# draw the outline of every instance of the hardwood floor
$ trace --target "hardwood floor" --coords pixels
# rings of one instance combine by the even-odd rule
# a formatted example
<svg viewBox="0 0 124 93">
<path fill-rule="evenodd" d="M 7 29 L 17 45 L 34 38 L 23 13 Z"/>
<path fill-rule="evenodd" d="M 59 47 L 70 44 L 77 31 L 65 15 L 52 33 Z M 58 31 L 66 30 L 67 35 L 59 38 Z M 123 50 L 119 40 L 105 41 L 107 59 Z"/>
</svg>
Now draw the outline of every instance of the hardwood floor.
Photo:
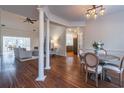
<svg viewBox="0 0 124 93">
<path fill-rule="evenodd" d="M 74 87 L 83 88 L 91 88 L 95 87 L 95 82 L 89 79 L 87 85 L 85 82 L 85 73 L 81 71 L 79 61 L 77 57 L 78 56 L 70 57 L 65 57 L 55 56 L 51 57 L 51 69 L 49 70 L 45 70 L 45 73 L 47 76 L 44 82 L 39 82 L 35 80 L 37 77 L 37 60 L 28 61 L 24 62 L 21 62 L 15 61 L 14 57 L 11 55 L 5 55 L 7 56 L 2 56 L 4 57 L 0 59 L 0 87 L 3 88 L 18 88 L 16 87 L 23 88 L 35 88 L 33 87 L 42 88 L 76 88 Z M 99 87 L 105 88 L 114 87 L 119 87 L 118 84 L 118 79 L 116 78 L 112 78 L 112 83 L 104 81 L 99 80 Z M 118 75 L 110 74 L 114 77 Z"/>
<path fill-rule="evenodd" d="M 71 52 L 67 52 L 67 55 L 68 57 L 73 56 L 75 55 L 73 51 Z"/>
</svg>

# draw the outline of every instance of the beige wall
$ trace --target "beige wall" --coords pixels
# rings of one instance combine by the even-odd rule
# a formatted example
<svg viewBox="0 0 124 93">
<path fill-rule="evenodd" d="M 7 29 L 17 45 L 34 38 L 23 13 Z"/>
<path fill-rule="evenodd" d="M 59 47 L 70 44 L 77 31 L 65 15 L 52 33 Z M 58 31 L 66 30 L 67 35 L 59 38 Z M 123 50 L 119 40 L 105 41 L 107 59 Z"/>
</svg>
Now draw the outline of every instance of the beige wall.
<svg viewBox="0 0 124 93">
<path fill-rule="evenodd" d="M 101 41 L 105 43 L 104 48 L 108 50 L 109 53 L 112 53 L 118 55 L 124 55 L 124 42 L 123 44 L 124 36 L 124 17 L 123 19 L 124 15 L 124 12 L 118 12 L 118 13 L 106 15 L 101 17 L 99 17 L 95 20 L 93 20 L 87 21 L 87 23 L 85 28 L 84 37 L 84 48 L 90 50 L 92 50 L 92 43 L 95 41 Z"/>
</svg>

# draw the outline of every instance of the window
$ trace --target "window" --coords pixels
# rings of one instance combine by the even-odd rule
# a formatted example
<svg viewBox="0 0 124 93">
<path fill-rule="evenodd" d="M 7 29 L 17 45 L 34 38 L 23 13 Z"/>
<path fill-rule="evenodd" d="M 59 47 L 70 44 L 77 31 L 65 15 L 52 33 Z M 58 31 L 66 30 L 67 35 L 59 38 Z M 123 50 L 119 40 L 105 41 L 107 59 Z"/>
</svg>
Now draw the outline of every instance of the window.
<svg viewBox="0 0 124 93">
<path fill-rule="evenodd" d="M 14 48 L 19 48 L 17 47 L 26 48 L 28 50 L 30 50 L 30 38 L 26 37 L 14 37 L 4 36 L 3 39 L 3 52 L 9 52 L 13 51 Z"/>
<path fill-rule="evenodd" d="M 66 36 L 66 45 L 69 46 L 73 46 L 73 33 L 67 33 Z"/>
</svg>

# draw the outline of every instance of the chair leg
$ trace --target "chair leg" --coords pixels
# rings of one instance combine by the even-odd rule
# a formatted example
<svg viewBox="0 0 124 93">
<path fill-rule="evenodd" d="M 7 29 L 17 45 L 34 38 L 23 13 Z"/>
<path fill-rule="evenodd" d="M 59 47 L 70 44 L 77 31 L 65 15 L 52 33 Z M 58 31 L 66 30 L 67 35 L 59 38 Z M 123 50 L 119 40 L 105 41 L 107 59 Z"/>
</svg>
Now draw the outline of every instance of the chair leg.
<svg viewBox="0 0 124 93">
<path fill-rule="evenodd" d="M 98 87 L 98 74 L 96 72 L 96 87 Z"/>
<path fill-rule="evenodd" d="M 103 74 L 101 72 L 100 77 L 102 81 L 103 79 Z"/>
<path fill-rule="evenodd" d="M 120 87 L 122 87 L 123 83 L 123 79 L 122 81 L 123 77 L 122 79 L 123 73 L 120 73 L 119 75 Z"/>
<path fill-rule="evenodd" d="M 83 64 L 81 64 L 81 71 L 85 72 L 85 65 Z"/>
<path fill-rule="evenodd" d="M 81 63 L 80 69 L 82 72 L 82 65 Z"/>
<path fill-rule="evenodd" d="M 85 65 L 84 63 L 83 66 L 83 71 L 86 72 Z"/>
<path fill-rule="evenodd" d="M 86 70 L 86 76 L 85 81 L 87 84 L 88 76 L 88 72 Z"/>
<path fill-rule="evenodd" d="M 104 76 L 104 70 L 102 70 L 102 79 L 103 81 L 105 77 Z"/>
<path fill-rule="evenodd" d="M 103 69 L 102 74 L 103 78 L 102 79 L 104 80 L 106 76 L 107 70 Z"/>
</svg>

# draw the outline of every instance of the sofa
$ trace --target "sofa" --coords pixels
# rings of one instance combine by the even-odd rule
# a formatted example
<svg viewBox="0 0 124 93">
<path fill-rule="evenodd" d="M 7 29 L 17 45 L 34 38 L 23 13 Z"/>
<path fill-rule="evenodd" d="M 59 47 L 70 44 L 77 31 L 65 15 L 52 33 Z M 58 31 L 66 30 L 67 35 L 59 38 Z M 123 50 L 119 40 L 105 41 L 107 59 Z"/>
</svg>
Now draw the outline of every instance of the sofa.
<svg viewBox="0 0 124 93">
<path fill-rule="evenodd" d="M 22 59 L 31 58 L 32 56 L 32 51 L 28 51 L 24 48 L 14 48 L 14 52 L 16 60 L 17 59 Z"/>
<path fill-rule="evenodd" d="M 39 51 L 35 49 L 35 50 L 32 51 L 32 55 L 34 56 L 38 56 L 39 55 Z"/>
<path fill-rule="evenodd" d="M 35 46 L 33 51 L 32 52 L 33 57 L 34 56 L 38 56 L 39 55 L 39 51 L 37 46 Z"/>
</svg>

